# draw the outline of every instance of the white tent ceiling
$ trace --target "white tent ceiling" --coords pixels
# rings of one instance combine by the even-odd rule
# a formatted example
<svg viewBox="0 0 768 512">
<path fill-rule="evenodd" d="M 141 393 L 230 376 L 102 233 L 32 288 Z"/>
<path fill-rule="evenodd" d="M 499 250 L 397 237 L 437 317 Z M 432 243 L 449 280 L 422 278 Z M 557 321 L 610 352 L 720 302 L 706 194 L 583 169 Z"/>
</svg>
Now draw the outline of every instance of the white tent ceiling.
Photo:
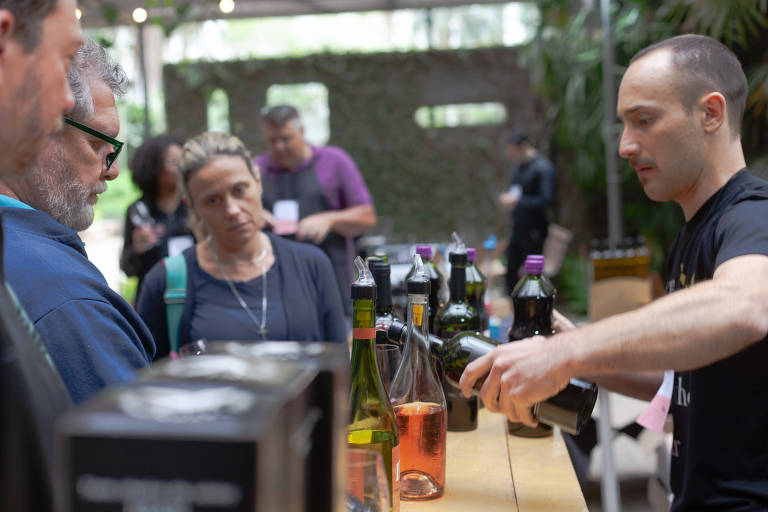
<svg viewBox="0 0 768 512">
<path fill-rule="evenodd" d="M 316 0 L 235 0 L 235 10 L 229 14 L 223 14 L 218 7 L 218 0 L 108 0 L 79 0 L 80 7 L 83 12 L 82 24 L 86 27 L 94 27 L 112 24 L 132 24 L 131 14 L 136 7 L 143 7 L 148 11 L 150 18 L 159 17 L 169 21 L 179 18 L 179 6 L 182 6 L 183 21 L 192 21 L 221 18 L 237 18 L 335 13 L 342 12 L 405 9 L 439 7 L 478 4 L 504 3 L 498 0 Z M 114 22 L 109 21 L 105 13 L 114 18 Z"/>
</svg>

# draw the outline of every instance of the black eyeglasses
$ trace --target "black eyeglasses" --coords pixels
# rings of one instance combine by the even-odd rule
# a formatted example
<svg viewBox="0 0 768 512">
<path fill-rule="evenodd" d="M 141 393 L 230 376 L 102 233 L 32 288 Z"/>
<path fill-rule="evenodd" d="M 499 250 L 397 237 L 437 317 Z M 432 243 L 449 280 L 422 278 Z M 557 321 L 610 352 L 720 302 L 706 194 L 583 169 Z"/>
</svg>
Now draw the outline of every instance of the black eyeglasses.
<svg viewBox="0 0 768 512">
<path fill-rule="evenodd" d="M 109 169 L 117 158 L 124 144 L 125 143 L 119 141 L 85 125 L 65 117 L 64 122 L 82 131 L 91 135 L 112 145 L 113 151 L 106 155 L 106 159 L 107 169 Z"/>
</svg>

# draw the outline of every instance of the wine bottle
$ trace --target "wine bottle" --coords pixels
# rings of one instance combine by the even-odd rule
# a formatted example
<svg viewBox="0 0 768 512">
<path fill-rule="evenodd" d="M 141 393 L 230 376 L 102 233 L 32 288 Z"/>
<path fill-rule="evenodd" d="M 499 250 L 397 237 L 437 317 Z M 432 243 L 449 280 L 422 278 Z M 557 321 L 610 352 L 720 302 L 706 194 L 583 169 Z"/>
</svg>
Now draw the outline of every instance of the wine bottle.
<svg viewBox="0 0 768 512">
<path fill-rule="evenodd" d="M 396 417 L 401 453 L 400 477 L 401 481 L 401 498 L 407 500 L 430 500 L 442 496 L 445 484 L 446 444 L 446 403 L 441 384 L 433 364 L 428 343 L 427 312 L 430 283 L 420 256 L 414 255 L 415 271 L 407 281 L 408 305 L 408 321 L 405 347 L 402 359 L 391 385 L 390 396 Z"/>
<path fill-rule="evenodd" d="M 416 254 L 422 258 L 424 269 L 430 281 L 429 306 L 429 322 L 428 326 L 430 332 L 434 332 L 434 319 L 441 306 L 440 294 L 443 284 L 443 277 L 437 269 L 432 260 L 433 251 L 431 245 L 417 245 L 416 250 Z M 414 270 L 413 267 L 406 276 L 406 281 L 412 274 Z"/>
<path fill-rule="evenodd" d="M 514 316 L 513 324 L 507 337 L 510 342 L 538 335 L 549 336 L 553 333 L 552 326 L 552 316 L 555 293 L 555 287 L 542 273 L 544 265 L 544 255 L 528 255 L 524 264 L 525 274 L 518 282 L 512 292 Z M 551 426 L 541 423 L 536 427 L 529 427 L 517 422 L 508 422 L 508 429 L 511 434 L 521 437 L 544 437 L 551 434 Z"/>
<path fill-rule="evenodd" d="M 376 296 L 375 319 L 374 323 L 376 332 L 376 344 L 383 344 L 388 343 L 387 334 L 388 329 L 394 318 L 391 288 L 391 268 L 389 263 L 378 257 L 373 256 L 368 259 L 369 268 L 376 283 Z"/>
<path fill-rule="evenodd" d="M 349 404 L 350 422 L 347 428 L 348 443 L 354 447 L 370 449 L 381 454 L 389 480 L 391 503 L 390 512 L 399 511 L 400 494 L 399 489 L 399 439 L 392 406 L 384 390 L 375 355 L 375 334 L 374 321 L 376 285 L 369 270 L 359 255 L 354 261 L 359 276 L 352 284 L 353 316 L 353 344 L 351 360 L 351 384 Z"/>
<path fill-rule="evenodd" d="M 598 389 L 595 384 L 578 379 L 570 379 L 569 384 L 560 392 L 544 401 L 533 404 L 533 415 L 539 420 L 540 424 L 559 427 L 563 430 L 574 435 L 580 434 L 590 417 L 596 401 Z M 497 340 L 475 333 L 461 332 L 443 345 L 443 363 L 445 380 L 449 385 L 458 389 L 460 376 L 469 363 L 493 350 L 498 344 Z M 474 385 L 475 393 L 482 387 L 483 379 L 479 379 Z"/>
<path fill-rule="evenodd" d="M 480 319 L 480 329 L 484 334 L 488 335 L 489 325 L 489 315 L 485 305 L 485 294 L 487 281 L 485 277 L 475 264 L 476 258 L 476 248 L 467 248 L 468 264 L 466 268 L 466 281 L 467 295 L 469 303 L 477 312 Z"/>
<path fill-rule="evenodd" d="M 480 322 L 476 311 L 468 304 L 466 290 L 466 273 L 467 255 L 463 245 L 459 245 L 457 251 L 449 253 L 449 260 L 451 264 L 451 272 L 449 282 L 450 296 L 449 300 L 438 312 L 435 318 L 435 334 L 445 342 L 461 331 L 478 331 L 480 327 Z M 443 385 L 448 408 L 448 431 L 469 431 L 477 428 L 478 399 L 474 396 L 467 399 L 454 387 Z"/>
<path fill-rule="evenodd" d="M 419 341 L 428 345 L 435 369 L 438 376 L 442 375 L 441 364 L 443 340 L 434 334 L 428 334 L 426 338 L 420 339 Z M 395 318 L 390 325 L 387 335 L 389 341 L 398 344 L 405 344 L 407 333 L 407 324 Z M 422 337 L 422 335 L 417 329 L 412 333 L 417 337 Z"/>
</svg>

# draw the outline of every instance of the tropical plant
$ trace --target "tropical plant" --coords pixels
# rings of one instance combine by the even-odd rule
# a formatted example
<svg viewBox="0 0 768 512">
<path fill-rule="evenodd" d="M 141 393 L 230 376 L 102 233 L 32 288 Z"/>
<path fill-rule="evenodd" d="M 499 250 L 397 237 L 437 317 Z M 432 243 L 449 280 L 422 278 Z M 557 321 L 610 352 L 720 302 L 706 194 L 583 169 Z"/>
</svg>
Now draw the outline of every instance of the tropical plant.
<svg viewBox="0 0 768 512">
<path fill-rule="evenodd" d="M 602 52 L 603 34 L 596 0 L 574 13 L 571 0 L 544 0 L 538 4 L 542 14 L 535 38 L 525 51 L 523 62 L 529 70 L 539 101 L 541 125 L 538 130 L 542 138 L 552 141 L 550 151 L 556 158 L 559 172 L 570 187 L 561 193 L 579 195 L 587 221 L 575 229 L 582 239 L 605 235 L 605 158 L 603 136 Z M 618 80 L 631 56 L 646 45 L 676 34 L 694 32 L 709 35 L 724 42 L 739 56 L 749 80 L 749 96 L 743 131 L 745 150 L 750 160 L 758 165 L 765 160 L 768 144 L 768 0 L 617 0 L 612 2 L 613 38 L 617 65 L 613 71 Z M 652 245 L 655 269 L 662 269 L 662 257 L 679 228 L 681 215 L 675 204 L 654 205 L 645 197 L 634 175 L 625 164 L 621 164 L 623 219 L 626 232 L 645 235 Z M 611 129 L 610 137 L 619 137 L 621 128 L 617 123 Z"/>
</svg>

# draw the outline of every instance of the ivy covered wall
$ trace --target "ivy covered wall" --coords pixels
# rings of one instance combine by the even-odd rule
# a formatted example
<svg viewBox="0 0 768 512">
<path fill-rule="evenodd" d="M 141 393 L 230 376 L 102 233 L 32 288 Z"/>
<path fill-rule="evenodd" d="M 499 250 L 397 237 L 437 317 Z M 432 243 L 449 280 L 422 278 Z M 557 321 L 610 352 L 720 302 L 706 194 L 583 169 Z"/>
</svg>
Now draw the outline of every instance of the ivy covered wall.
<svg viewBox="0 0 768 512">
<path fill-rule="evenodd" d="M 379 215 L 391 218 L 393 229 L 388 234 L 391 242 L 448 240 L 451 231 L 456 230 L 472 244 L 477 244 L 491 234 L 504 235 L 508 216 L 497 210 L 495 199 L 508 180 L 498 143 L 503 125 L 423 129 L 414 120 L 414 111 L 423 106 L 463 103 L 498 102 L 506 105 L 507 125 L 527 130 L 534 122 L 534 109 L 529 90 L 527 73 L 518 66 L 518 52 L 511 47 L 472 50 L 379 54 L 325 54 L 296 59 L 264 60 L 217 63 L 186 63 L 164 67 L 166 108 L 169 131 L 185 138 L 206 130 L 206 98 L 215 89 L 223 89 L 229 97 L 231 131 L 241 138 L 255 155 L 266 150 L 261 133 L 260 112 L 266 102 L 266 91 L 273 84 L 320 82 L 327 86 L 330 115 L 330 144 L 340 146 L 350 153 L 359 166 L 370 189 Z"/>
</svg>

